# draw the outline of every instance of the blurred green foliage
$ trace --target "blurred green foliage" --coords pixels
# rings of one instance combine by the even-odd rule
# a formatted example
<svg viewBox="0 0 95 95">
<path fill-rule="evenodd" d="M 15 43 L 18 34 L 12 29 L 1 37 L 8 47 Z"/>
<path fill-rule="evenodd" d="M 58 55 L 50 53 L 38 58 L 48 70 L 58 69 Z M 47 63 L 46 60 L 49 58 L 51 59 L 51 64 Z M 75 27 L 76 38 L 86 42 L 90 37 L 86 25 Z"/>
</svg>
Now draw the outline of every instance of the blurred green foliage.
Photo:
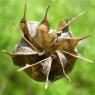
<svg viewBox="0 0 95 95">
<path fill-rule="evenodd" d="M 2 53 L 1 50 L 5 49 L 9 51 L 12 51 L 18 42 L 21 38 L 19 24 L 19 22 L 23 14 L 25 0 L 0 0 L 0 95 L 95 95 L 95 64 L 88 64 L 88 63 L 81 60 L 77 60 L 75 67 L 69 76 L 72 81 L 70 82 L 64 79 L 64 78 L 57 81 L 49 85 L 49 87 L 46 91 L 44 88 L 44 83 L 40 83 L 33 80 L 28 76 L 23 71 L 18 73 L 17 71 L 18 67 L 15 66 L 12 61 L 10 57 Z M 71 24 L 70 27 L 75 37 L 79 37 L 85 35 L 90 34 L 94 35 L 95 33 L 95 1 L 93 0 L 51 0 L 53 1 L 51 5 L 51 7 L 48 14 L 48 18 L 52 28 L 56 28 L 58 24 L 58 22 L 62 19 L 71 17 L 76 15 L 85 10 L 87 12 L 86 13 Z M 48 0 L 26 0 L 28 1 L 27 12 L 27 18 L 28 20 L 32 20 L 41 21 L 44 15 L 45 11 L 46 7 L 47 9 Z M 88 58 L 91 58 L 95 63 L 95 37 L 93 36 L 88 39 L 83 41 L 78 47 L 78 49 L 82 55 Z"/>
</svg>

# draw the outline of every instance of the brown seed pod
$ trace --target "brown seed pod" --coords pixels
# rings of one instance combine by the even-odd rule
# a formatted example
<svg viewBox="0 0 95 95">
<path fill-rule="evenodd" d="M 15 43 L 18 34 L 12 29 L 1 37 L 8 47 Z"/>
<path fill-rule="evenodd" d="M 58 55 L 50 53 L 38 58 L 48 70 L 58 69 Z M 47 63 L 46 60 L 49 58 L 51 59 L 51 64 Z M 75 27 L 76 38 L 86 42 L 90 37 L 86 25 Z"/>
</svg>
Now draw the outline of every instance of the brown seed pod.
<svg viewBox="0 0 95 95">
<path fill-rule="evenodd" d="M 65 77 L 70 80 L 67 74 L 69 74 L 73 68 L 74 65 L 77 58 L 90 62 L 92 62 L 92 61 L 85 58 L 81 57 L 76 49 L 77 44 L 82 40 L 88 37 L 90 35 L 80 38 L 73 38 L 71 32 L 69 28 L 69 24 L 79 16 L 82 14 L 82 13 L 75 17 L 74 18 L 62 20 L 59 24 L 55 32 L 50 27 L 47 17 L 48 10 L 49 8 L 49 4 L 44 17 L 42 21 L 41 22 L 33 21 L 27 21 L 26 18 L 26 5 L 25 3 L 24 15 L 20 22 L 20 27 L 22 31 L 22 38 L 12 53 L 6 52 L 8 51 L 2 51 L 4 52 L 12 57 L 14 64 L 20 67 L 20 68 L 18 71 L 24 70 L 31 78 L 37 81 L 44 82 L 45 82 L 45 88 L 49 87 L 48 86 L 49 81 L 53 82 L 54 81 L 59 79 L 63 77 Z"/>
</svg>

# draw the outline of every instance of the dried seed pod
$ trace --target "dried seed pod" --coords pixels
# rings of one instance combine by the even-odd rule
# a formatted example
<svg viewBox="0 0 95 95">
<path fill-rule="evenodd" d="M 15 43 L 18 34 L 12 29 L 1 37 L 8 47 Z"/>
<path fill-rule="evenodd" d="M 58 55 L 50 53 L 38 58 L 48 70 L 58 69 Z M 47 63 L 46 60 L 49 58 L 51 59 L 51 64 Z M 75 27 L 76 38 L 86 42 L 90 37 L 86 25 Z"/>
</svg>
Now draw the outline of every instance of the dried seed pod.
<svg viewBox="0 0 95 95">
<path fill-rule="evenodd" d="M 6 52 L 8 51 L 2 51 L 4 52 L 12 57 L 14 64 L 20 67 L 20 68 L 18 71 L 24 70 L 31 78 L 37 81 L 39 81 L 46 82 L 45 87 L 46 89 L 50 80 L 52 82 L 63 77 L 65 77 L 70 80 L 68 76 L 66 75 L 69 74 L 72 70 L 74 65 L 77 58 L 90 62 L 92 62 L 92 61 L 82 57 L 77 54 L 80 54 L 76 51 L 76 47 L 79 42 L 84 39 L 88 37 L 90 35 L 80 38 L 73 38 L 69 28 L 69 25 L 76 17 L 69 19 L 62 20 L 59 24 L 58 27 L 55 32 L 51 32 L 52 30 L 50 27 L 47 17 L 47 13 L 49 8 L 49 5 L 46 11 L 45 16 L 41 22 L 34 21 L 30 21 L 30 22 L 26 20 L 26 3 L 25 6 L 24 15 L 20 22 L 20 26 L 22 31 L 22 38 L 12 53 Z"/>
</svg>

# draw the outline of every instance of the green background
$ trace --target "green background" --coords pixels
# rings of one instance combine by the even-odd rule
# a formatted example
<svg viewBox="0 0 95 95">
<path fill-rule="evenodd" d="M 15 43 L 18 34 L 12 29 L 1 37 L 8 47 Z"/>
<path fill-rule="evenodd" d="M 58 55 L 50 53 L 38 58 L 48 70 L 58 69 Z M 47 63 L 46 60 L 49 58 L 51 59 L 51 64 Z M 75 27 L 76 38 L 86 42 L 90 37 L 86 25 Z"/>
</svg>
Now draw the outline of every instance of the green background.
<svg viewBox="0 0 95 95">
<path fill-rule="evenodd" d="M 71 78 L 71 83 L 63 78 L 49 85 L 48 89 L 46 91 L 44 88 L 44 83 L 40 83 L 33 80 L 24 72 L 17 72 L 18 67 L 14 65 L 10 57 L 2 53 L 1 50 L 5 50 L 12 51 L 21 38 L 20 30 L 19 25 L 20 20 L 23 14 L 25 0 L 0 0 L 0 95 L 95 95 L 95 52 L 95 25 L 95 0 L 52 0 L 52 2 L 51 7 L 49 11 L 48 16 L 49 21 L 52 28 L 56 29 L 57 26 L 60 20 L 74 16 L 85 10 L 86 11 L 84 15 L 80 17 L 76 20 L 70 25 L 70 29 L 72 30 L 74 38 L 75 37 L 80 37 L 84 35 L 90 34 L 94 35 L 93 36 L 85 40 L 79 44 L 77 48 L 82 55 L 93 60 L 94 62 L 94 63 L 91 64 L 84 61 L 78 59 L 73 70 L 69 76 L 70 80 Z M 27 12 L 27 20 L 30 20 L 41 21 L 43 17 L 48 4 L 48 0 L 26 0 L 28 1 Z"/>
</svg>

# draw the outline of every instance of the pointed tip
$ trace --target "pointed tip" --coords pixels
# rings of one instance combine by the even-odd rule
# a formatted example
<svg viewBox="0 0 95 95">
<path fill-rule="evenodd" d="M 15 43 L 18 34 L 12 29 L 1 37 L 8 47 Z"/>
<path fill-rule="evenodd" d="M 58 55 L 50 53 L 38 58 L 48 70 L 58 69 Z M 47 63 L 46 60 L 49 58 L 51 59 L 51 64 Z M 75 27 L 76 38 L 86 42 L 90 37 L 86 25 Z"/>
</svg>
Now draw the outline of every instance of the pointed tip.
<svg viewBox="0 0 95 95">
<path fill-rule="evenodd" d="M 46 10 L 45 17 L 47 20 L 48 9 L 49 11 L 50 6 L 49 4 Z"/>
<path fill-rule="evenodd" d="M 23 18 L 26 19 L 26 12 L 27 2 L 25 2 L 24 10 L 24 14 Z"/>
<path fill-rule="evenodd" d="M 70 23 L 71 23 L 78 18 L 83 15 L 86 11 L 82 11 L 82 12 L 77 15 L 77 16 L 69 18 L 70 19 L 65 19 L 67 23 L 65 26 L 64 28 L 63 26 L 63 30 L 66 26 L 70 25 Z"/>
<path fill-rule="evenodd" d="M 79 14 L 77 17 L 79 17 L 83 15 L 86 11 L 85 10 L 80 13 Z"/>
<path fill-rule="evenodd" d="M 72 39 L 71 40 L 71 44 L 73 48 L 75 48 L 79 42 L 91 36 L 92 35 L 88 35 L 80 38 L 78 38 L 74 39 L 76 38 Z"/>
<path fill-rule="evenodd" d="M 71 18 L 70 23 L 78 18 L 83 15 L 86 11 L 83 11 L 76 16 Z"/>
<path fill-rule="evenodd" d="M 61 51 L 72 56 L 85 61 L 91 63 L 93 63 L 93 61 L 89 59 L 83 57 L 79 55 L 75 55 L 71 53 L 66 51 Z"/>
<path fill-rule="evenodd" d="M 47 16 L 50 5 L 49 3 L 48 6 L 46 10 L 45 15 L 41 23 L 45 21 L 47 21 Z"/>
<path fill-rule="evenodd" d="M 25 69 L 21 68 L 16 71 L 18 72 L 23 71 Z"/>
<path fill-rule="evenodd" d="M 93 60 L 88 59 L 89 64 L 90 63 L 94 63 Z"/>
<path fill-rule="evenodd" d="M 91 37 L 91 35 L 86 35 L 86 36 L 79 38 L 78 41 L 84 40 L 85 39 L 89 37 Z"/>
<path fill-rule="evenodd" d="M 46 81 L 45 85 L 45 89 L 46 91 L 48 87 L 48 83 Z"/>
<path fill-rule="evenodd" d="M 26 21 L 26 12 L 27 2 L 26 0 L 24 7 L 24 11 L 23 18 L 22 16 L 21 22 Z"/>
<path fill-rule="evenodd" d="M 89 63 L 93 63 L 93 61 L 84 57 L 80 56 L 76 56 L 76 57 L 85 61 Z"/>
<path fill-rule="evenodd" d="M 70 83 L 71 81 L 71 79 L 66 75 L 65 77 L 67 78 Z"/>
<path fill-rule="evenodd" d="M 50 6 L 49 4 L 46 10 L 45 17 L 47 17 L 47 14 L 50 7 Z"/>
<path fill-rule="evenodd" d="M 12 57 L 13 57 L 13 54 L 5 50 L 2 50 L 2 52 Z"/>
</svg>

